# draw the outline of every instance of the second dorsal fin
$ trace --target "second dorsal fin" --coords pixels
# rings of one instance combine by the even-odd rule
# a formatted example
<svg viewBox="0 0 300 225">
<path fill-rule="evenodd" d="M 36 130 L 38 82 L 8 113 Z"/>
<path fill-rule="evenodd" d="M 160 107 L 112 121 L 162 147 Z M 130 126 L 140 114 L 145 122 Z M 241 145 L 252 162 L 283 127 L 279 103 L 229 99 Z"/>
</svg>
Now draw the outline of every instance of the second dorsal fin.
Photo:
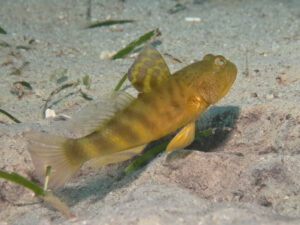
<svg viewBox="0 0 300 225">
<path fill-rule="evenodd" d="M 151 91 L 154 87 L 158 86 L 162 82 L 170 77 L 170 72 L 168 67 L 166 63 L 161 55 L 153 46 L 149 44 L 144 47 L 139 55 L 131 67 L 128 72 L 128 78 L 131 82 L 134 87 L 140 92 L 146 93 Z"/>
<path fill-rule="evenodd" d="M 68 130 L 76 130 L 75 134 L 76 133 L 81 135 L 79 136 L 84 136 L 92 132 L 104 122 L 108 120 L 118 111 L 122 109 L 131 102 L 135 98 L 128 93 L 123 91 L 115 92 L 108 98 L 86 106 L 73 116 L 71 120 L 69 120 L 65 126 Z"/>
</svg>

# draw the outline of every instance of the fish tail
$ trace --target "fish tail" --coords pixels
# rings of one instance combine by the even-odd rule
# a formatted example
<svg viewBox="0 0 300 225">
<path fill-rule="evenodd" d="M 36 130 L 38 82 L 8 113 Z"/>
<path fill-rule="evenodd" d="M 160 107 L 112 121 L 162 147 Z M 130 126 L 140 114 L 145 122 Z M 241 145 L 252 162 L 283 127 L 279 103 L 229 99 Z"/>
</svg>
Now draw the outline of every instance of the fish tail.
<svg viewBox="0 0 300 225">
<path fill-rule="evenodd" d="M 40 132 L 28 132 L 24 134 L 28 141 L 28 150 L 31 156 L 33 163 L 35 167 L 37 176 L 40 181 L 44 182 L 46 170 L 48 166 L 51 166 L 51 171 L 49 179 L 49 187 L 57 187 L 63 185 L 75 172 L 80 166 L 81 162 L 77 161 L 73 162 L 68 158 L 67 149 L 66 143 L 73 139 L 65 138 L 60 136 L 52 135 Z"/>
</svg>

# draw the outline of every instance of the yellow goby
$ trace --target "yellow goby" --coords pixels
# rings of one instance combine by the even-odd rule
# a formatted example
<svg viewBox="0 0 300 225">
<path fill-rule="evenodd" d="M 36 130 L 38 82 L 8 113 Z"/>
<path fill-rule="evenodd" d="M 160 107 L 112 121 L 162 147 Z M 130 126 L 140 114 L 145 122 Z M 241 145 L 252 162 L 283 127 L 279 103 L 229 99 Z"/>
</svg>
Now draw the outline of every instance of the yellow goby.
<svg viewBox="0 0 300 225">
<path fill-rule="evenodd" d="M 76 139 L 61 137 L 38 132 L 28 132 L 26 135 L 29 140 L 28 148 L 39 178 L 43 179 L 47 166 L 51 166 L 51 178 L 49 184 L 54 187 L 61 185 L 84 163 L 90 160 L 96 165 L 104 165 L 125 160 L 141 152 L 144 146 L 151 141 L 166 135 L 178 129 L 182 128 L 167 146 L 167 151 L 183 148 L 193 141 L 195 133 L 195 121 L 199 115 L 207 109 L 210 105 L 215 103 L 227 93 L 235 80 L 237 72 L 237 67 L 223 56 L 208 54 L 200 61 L 192 64 L 178 71 L 171 75 L 165 61 L 157 50 L 152 45 L 146 45 L 128 71 L 128 78 L 139 93 L 136 99 L 127 94 L 121 93 L 115 101 L 118 106 L 113 109 L 108 109 L 96 116 L 95 121 L 100 121 L 89 134 L 83 137 Z M 89 119 L 93 121 L 94 117 Z"/>
</svg>

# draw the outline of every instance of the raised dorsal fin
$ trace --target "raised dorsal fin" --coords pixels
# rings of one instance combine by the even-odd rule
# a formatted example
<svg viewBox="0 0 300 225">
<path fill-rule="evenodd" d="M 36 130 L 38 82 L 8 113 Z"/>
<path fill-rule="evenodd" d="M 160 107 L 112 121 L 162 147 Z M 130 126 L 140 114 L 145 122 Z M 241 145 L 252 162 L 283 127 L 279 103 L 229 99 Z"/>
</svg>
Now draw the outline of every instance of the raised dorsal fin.
<svg viewBox="0 0 300 225">
<path fill-rule="evenodd" d="M 76 135 L 84 136 L 94 131 L 104 122 L 111 118 L 116 112 L 122 109 L 131 102 L 135 98 L 128 93 L 123 91 L 115 92 L 108 98 L 86 106 L 79 111 L 64 125 L 66 129 L 71 131 L 76 129 Z"/>
<path fill-rule="evenodd" d="M 162 82 L 170 77 L 170 72 L 168 67 L 166 63 L 161 55 L 153 46 L 149 44 L 144 47 L 139 55 L 131 67 L 128 72 L 128 78 L 131 82 L 134 87 L 140 92 L 146 93 L 151 91 L 151 90 Z"/>
</svg>

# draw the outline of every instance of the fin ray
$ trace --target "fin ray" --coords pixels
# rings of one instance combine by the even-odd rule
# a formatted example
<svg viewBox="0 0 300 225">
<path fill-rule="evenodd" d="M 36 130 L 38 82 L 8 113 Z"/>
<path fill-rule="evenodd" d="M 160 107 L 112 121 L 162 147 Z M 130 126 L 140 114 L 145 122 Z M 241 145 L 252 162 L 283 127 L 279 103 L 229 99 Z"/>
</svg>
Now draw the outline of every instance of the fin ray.
<svg viewBox="0 0 300 225">
<path fill-rule="evenodd" d="M 28 140 L 28 150 L 31 156 L 34 165 L 36 169 L 35 172 L 37 176 L 40 181 L 44 182 L 46 170 L 47 166 L 51 166 L 51 172 L 49 182 L 49 187 L 57 187 L 63 185 L 72 175 L 79 167 L 80 165 L 76 167 L 70 165 L 64 153 L 63 144 L 67 139 L 67 138 L 62 137 L 54 135 L 50 135 L 45 133 L 39 132 L 26 132 L 25 136 Z"/>
<path fill-rule="evenodd" d="M 107 99 L 88 105 L 82 109 L 76 114 L 66 123 L 62 124 L 69 130 L 72 131 L 74 130 L 82 136 L 87 135 L 92 132 L 104 122 L 108 120 L 118 111 L 122 109 L 135 98 L 128 93 L 123 91 L 119 91 L 117 92 L 113 92 L 109 99 Z"/>
</svg>

